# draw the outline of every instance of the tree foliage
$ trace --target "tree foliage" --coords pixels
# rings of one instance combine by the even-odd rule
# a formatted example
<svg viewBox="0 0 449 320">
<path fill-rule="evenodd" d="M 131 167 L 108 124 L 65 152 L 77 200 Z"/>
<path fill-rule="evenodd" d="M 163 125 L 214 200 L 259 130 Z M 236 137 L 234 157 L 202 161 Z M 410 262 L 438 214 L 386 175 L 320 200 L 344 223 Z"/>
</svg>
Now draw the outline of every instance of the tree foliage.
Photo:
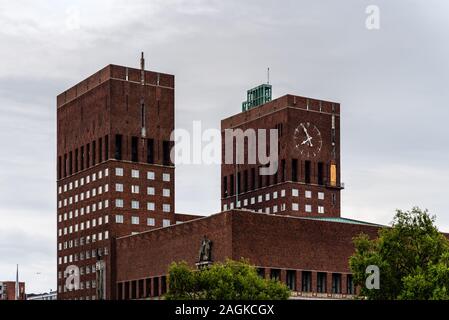
<svg viewBox="0 0 449 320">
<path fill-rule="evenodd" d="M 361 287 L 361 295 L 371 299 L 449 299 L 449 242 L 438 230 L 435 225 L 435 217 L 429 215 L 428 211 L 415 207 L 408 211 L 397 210 L 391 228 L 384 228 L 379 231 L 379 238 L 371 240 L 367 235 L 362 234 L 354 238 L 355 252 L 350 258 L 349 263 L 354 276 L 354 283 Z M 367 276 L 365 272 L 368 265 L 377 265 L 380 270 L 380 289 L 366 289 L 365 282 Z"/>
<path fill-rule="evenodd" d="M 254 300 L 271 299 L 276 300 L 287 299 L 290 295 L 289 289 L 283 284 L 278 281 L 265 279 L 261 278 L 257 273 L 256 269 L 245 261 L 236 261 L 228 260 L 224 263 L 218 263 L 199 271 L 191 269 L 185 262 L 176 263 L 172 263 L 169 269 L 168 284 L 168 291 L 165 298 L 169 300 L 200 300 L 204 299 L 211 300 Z"/>
</svg>

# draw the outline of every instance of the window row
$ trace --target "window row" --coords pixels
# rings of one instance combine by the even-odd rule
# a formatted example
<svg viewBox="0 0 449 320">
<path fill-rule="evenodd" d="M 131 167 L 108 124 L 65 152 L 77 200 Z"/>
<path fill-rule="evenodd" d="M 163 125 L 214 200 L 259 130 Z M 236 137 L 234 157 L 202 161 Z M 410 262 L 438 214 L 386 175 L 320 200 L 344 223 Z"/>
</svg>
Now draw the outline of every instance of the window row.
<svg viewBox="0 0 449 320">
<path fill-rule="evenodd" d="M 90 182 L 94 182 L 98 179 L 99 180 L 105 177 L 109 176 L 109 170 L 107 167 L 104 171 L 100 170 L 98 173 L 94 173 L 85 177 L 83 177 L 74 181 L 75 182 L 70 182 L 58 187 L 58 194 L 62 194 L 64 192 L 70 191 L 79 187 L 89 184 Z"/>
<path fill-rule="evenodd" d="M 58 236 L 60 237 L 64 235 L 75 233 L 79 231 L 87 230 L 91 228 L 94 228 L 103 224 L 103 217 L 99 217 L 98 219 L 87 220 L 87 221 L 68 226 L 69 227 L 59 228 L 58 231 Z M 109 222 L 109 216 L 106 215 L 104 218 L 104 224 L 108 224 Z"/>
<path fill-rule="evenodd" d="M 146 175 L 147 180 L 155 180 L 156 176 L 154 171 L 148 171 L 147 170 Z M 122 168 L 115 168 L 115 176 L 119 177 L 123 177 L 125 175 L 124 173 L 124 169 Z M 131 177 L 134 178 L 140 178 L 140 170 L 135 169 L 131 169 Z M 170 173 L 162 173 L 162 181 L 166 182 L 170 182 L 171 178 L 171 177 Z"/>
<path fill-rule="evenodd" d="M 138 185 L 131 185 L 130 192 L 133 194 L 140 194 L 140 186 Z M 116 183 L 115 186 L 115 191 L 118 192 L 124 192 L 124 184 L 120 183 Z M 147 187 L 146 190 L 146 194 L 148 195 L 152 195 L 152 196 L 156 195 L 155 188 L 156 187 Z M 162 196 L 165 197 L 170 197 L 170 189 L 166 188 L 163 188 L 162 191 Z"/>
<path fill-rule="evenodd" d="M 62 214 L 58 215 L 58 222 L 66 221 L 79 216 L 83 216 L 86 212 L 86 214 L 90 214 L 91 212 L 95 212 L 99 210 L 105 209 L 109 207 L 109 201 L 107 198 L 106 200 L 95 203 L 91 205 L 88 205 L 79 209 L 75 209 L 74 211 L 70 211 L 67 213 Z"/>
<path fill-rule="evenodd" d="M 141 221 L 140 217 L 136 216 L 132 216 L 131 219 L 131 224 L 134 225 L 138 225 L 142 223 L 146 223 L 147 226 L 156 226 L 156 223 L 155 218 L 146 218 L 146 221 Z M 118 224 L 122 224 L 125 222 L 124 217 L 125 216 L 117 214 L 116 216 L 115 214 L 115 222 Z M 167 227 L 171 225 L 171 223 L 170 219 L 163 219 L 162 221 L 162 225 L 163 227 Z"/>
<path fill-rule="evenodd" d="M 115 202 L 115 207 L 118 208 L 123 208 L 125 207 L 124 200 L 122 199 L 116 199 Z M 136 209 L 134 210 L 140 209 L 140 202 L 137 200 L 131 200 L 131 209 Z M 146 205 L 148 211 L 155 211 L 156 209 L 155 202 L 147 202 Z M 162 204 L 162 212 L 169 213 L 171 212 L 171 205 L 169 204 Z"/>
<path fill-rule="evenodd" d="M 58 201 L 58 207 L 59 209 L 73 204 L 82 201 L 90 199 L 91 197 L 95 197 L 98 195 L 109 192 L 109 185 L 107 184 L 103 186 L 99 186 L 98 188 L 94 188 L 85 192 L 82 192 L 73 196 L 68 197 Z"/>
<path fill-rule="evenodd" d="M 109 159 L 109 138 L 107 134 L 105 137 L 101 137 L 97 140 L 93 140 L 92 142 L 75 149 L 74 151 L 70 151 L 62 156 L 58 156 L 58 170 L 57 174 L 59 179 L 61 179 L 78 172 L 96 165 L 97 164 Z"/>
<path fill-rule="evenodd" d="M 296 182 L 301 181 L 307 184 L 330 185 L 336 185 L 337 175 L 337 168 L 335 164 L 326 165 L 322 162 L 315 163 L 308 160 L 304 161 L 300 161 L 292 158 L 290 168 L 287 168 L 286 159 L 280 160 L 280 166 L 275 174 L 271 175 L 264 175 L 261 170 L 264 166 L 255 167 L 223 177 L 222 186 L 223 198 L 234 195 L 235 193 L 239 194 L 257 189 L 274 185 L 281 182 L 290 181 Z M 290 177 L 287 176 L 287 169 L 290 169 Z M 301 172 L 301 178 L 299 175 Z"/>
<path fill-rule="evenodd" d="M 101 255 L 107 255 L 109 254 L 108 249 L 107 247 L 103 248 L 105 249 L 99 248 L 97 253 L 97 249 L 88 250 L 77 253 L 58 257 L 58 265 L 60 265 L 70 263 L 92 259 L 96 258 L 98 254 Z"/>
</svg>

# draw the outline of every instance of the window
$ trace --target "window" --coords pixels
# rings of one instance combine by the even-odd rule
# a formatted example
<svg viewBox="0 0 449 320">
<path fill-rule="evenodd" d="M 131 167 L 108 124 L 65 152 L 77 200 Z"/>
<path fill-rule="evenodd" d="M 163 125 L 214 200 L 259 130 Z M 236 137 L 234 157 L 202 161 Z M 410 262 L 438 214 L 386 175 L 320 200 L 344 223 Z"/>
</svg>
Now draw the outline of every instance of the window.
<svg viewBox="0 0 449 320">
<path fill-rule="evenodd" d="M 138 162 L 138 137 L 132 137 L 131 140 L 131 161 L 136 162 Z"/>
<path fill-rule="evenodd" d="M 147 179 L 150 180 L 154 180 L 155 178 L 155 173 L 151 171 L 147 172 Z"/>
<path fill-rule="evenodd" d="M 276 205 L 274 206 L 273 207 L 273 213 L 277 213 L 278 211 L 278 206 Z"/>
<path fill-rule="evenodd" d="M 317 275 L 317 292 L 320 293 L 325 293 L 326 291 L 327 274 L 323 272 L 318 272 Z"/>
<path fill-rule="evenodd" d="M 118 176 L 123 176 L 123 168 L 116 168 L 115 171 L 115 175 Z"/>
<path fill-rule="evenodd" d="M 227 176 L 226 176 L 224 177 L 223 178 L 223 197 L 227 197 L 228 195 L 228 187 Z"/>
<path fill-rule="evenodd" d="M 153 187 L 147 187 L 147 195 L 155 195 L 155 188 Z"/>
<path fill-rule="evenodd" d="M 168 219 L 163 219 L 163 227 L 167 227 L 170 226 L 170 220 Z"/>
<path fill-rule="evenodd" d="M 294 211 L 298 211 L 299 209 L 299 204 L 297 203 L 292 203 L 292 210 Z"/>
<path fill-rule="evenodd" d="M 105 145 L 104 156 L 105 154 L 105 160 L 108 160 L 109 158 L 109 138 L 107 134 L 104 139 Z"/>
<path fill-rule="evenodd" d="M 265 201 L 269 201 L 270 199 L 270 195 L 268 192 L 265 196 Z"/>
<path fill-rule="evenodd" d="M 286 191 L 285 193 L 285 189 L 284 189 L 282 190 L 281 191 L 281 197 L 285 197 Z"/>
<path fill-rule="evenodd" d="M 170 197 L 170 189 L 163 189 L 163 196 L 166 197 Z"/>
<path fill-rule="evenodd" d="M 115 218 L 115 222 L 118 223 L 122 223 L 124 222 L 123 215 L 116 215 Z"/>
<path fill-rule="evenodd" d="M 147 218 L 147 225 L 150 226 L 155 226 L 155 219 L 153 218 Z"/>
<path fill-rule="evenodd" d="M 259 195 L 258 198 L 258 203 L 260 203 L 264 200 L 263 199 L 262 195 Z"/>
<path fill-rule="evenodd" d="M 347 275 L 347 294 L 354 294 L 354 290 L 353 277 L 352 275 Z"/>
<path fill-rule="evenodd" d="M 265 213 L 270 214 L 270 207 L 268 207 L 265 209 Z"/>
<path fill-rule="evenodd" d="M 251 180 L 250 190 L 254 190 L 256 187 L 256 173 L 255 168 L 251 168 L 251 175 L 250 182 Z"/>
<path fill-rule="evenodd" d="M 170 156 L 170 141 L 163 141 L 163 164 L 167 166 L 171 165 Z"/>
<path fill-rule="evenodd" d="M 273 193 L 273 199 L 277 199 L 278 197 L 278 192 L 276 191 L 274 192 Z"/>
<path fill-rule="evenodd" d="M 116 199 L 115 202 L 116 207 L 121 208 L 123 208 L 123 199 Z"/>
<path fill-rule="evenodd" d="M 312 198 L 312 192 L 308 190 L 306 190 L 305 193 L 305 198 Z"/>
<path fill-rule="evenodd" d="M 333 274 L 332 275 L 332 293 L 336 294 L 340 294 L 341 292 L 341 274 L 335 273 Z"/>
<path fill-rule="evenodd" d="M 117 134 L 115 137 L 115 159 L 120 160 L 122 160 L 122 135 Z"/>
<path fill-rule="evenodd" d="M 138 194 L 139 192 L 139 186 L 137 185 L 132 185 L 131 188 L 131 192 L 134 194 Z"/>
<path fill-rule="evenodd" d="M 319 185 L 323 185 L 324 183 L 324 164 L 322 162 L 318 162 L 318 183 Z"/>
<path fill-rule="evenodd" d="M 324 200 L 324 192 L 318 192 L 318 199 L 320 200 Z"/>
<path fill-rule="evenodd" d="M 223 207 L 223 211 L 227 211 L 228 207 L 227 204 L 224 204 Z"/>
<path fill-rule="evenodd" d="M 168 173 L 164 173 L 163 176 L 163 181 L 165 182 L 169 182 L 170 180 L 170 174 Z"/>
<path fill-rule="evenodd" d="M 296 271 L 292 270 L 287 270 L 286 275 L 286 283 L 289 289 L 293 291 L 296 291 Z"/>
<path fill-rule="evenodd" d="M 255 197 L 251 197 L 250 202 L 251 206 L 253 204 L 255 204 Z"/>
<path fill-rule="evenodd" d="M 109 239 L 109 231 L 105 231 L 104 235 L 104 239 L 106 240 Z M 105 254 L 107 254 L 107 252 L 105 249 Z"/>
<path fill-rule="evenodd" d="M 131 204 L 132 209 L 139 209 L 139 201 L 133 200 L 132 199 Z"/>
<path fill-rule="evenodd" d="M 298 160 L 296 159 L 292 159 L 292 180 L 293 182 L 297 182 L 298 180 Z"/>
<path fill-rule="evenodd" d="M 131 172 L 131 176 L 134 178 L 139 178 L 139 170 L 132 170 Z"/>
<path fill-rule="evenodd" d="M 244 199 L 243 204 L 243 205 L 245 208 L 248 204 L 248 199 Z"/>
<path fill-rule="evenodd" d="M 229 195 L 232 196 L 234 195 L 234 186 L 235 188 L 234 183 L 235 183 L 234 180 L 234 175 L 230 175 L 230 183 L 229 187 L 230 187 L 229 191 Z"/>
<path fill-rule="evenodd" d="M 280 280 L 280 269 L 271 269 L 270 274 L 270 279 L 278 281 Z"/>
<path fill-rule="evenodd" d="M 311 183 L 311 162 L 308 160 L 306 160 L 305 163 L 305 183 Z"/>
<path fill-rule="evenodd" d="M 302 271 L 302 291 L 305 292 L 310 292 L 311 290 L 311 284 L 312 280 L 311 273 L 310 271 Z"/>
<path fill-rule="evenodd" d="M 297 197 L 299 196 L 299 190 L 297 189 L 292 189 L 292 196 Z"/>
<path fill-rule="evenodd" d="M 163 212 L 170 212 L 171 208 L 170 210 L 170 204 L 163 204 Z"/>
<path fill-rule="evenodd" d="M 139 224 L 139 217 L 136 216 L 132 216 L 131 221 L 132 224 L 137 225 Z"/>
<path fill-rule="evenodd" d="M 308 204 L 306 204 L 305 207 L 305 211 L 309 213 L 312 212 L 312 206 Z"/>
<path fill-rule="evenodd" d="M 153 164 L 154 162 L 154 140 L 152 139 L 148 139 L 147 142 L 147 163 Z"/>
<path fill-rule="evenodd" d="M 318 213 L 320 214 L 324 214 L 325 213 L 324 210 L 324 206 L 318 206 Z"/>
<path fill-rule="evenodd" d="M 155 209 L 155 203 L 153 202 L 148 202 L 147 205 L 147 210 L 152 211 L 156 210 Z"/>
</svg>

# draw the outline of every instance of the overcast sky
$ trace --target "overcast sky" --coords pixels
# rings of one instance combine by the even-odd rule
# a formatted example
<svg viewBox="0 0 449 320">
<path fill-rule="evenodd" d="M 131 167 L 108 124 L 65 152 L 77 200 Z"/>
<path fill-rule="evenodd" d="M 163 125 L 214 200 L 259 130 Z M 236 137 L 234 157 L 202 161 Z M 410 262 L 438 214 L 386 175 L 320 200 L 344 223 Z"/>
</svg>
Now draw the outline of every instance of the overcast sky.
<svg viewBox="0 0 449 320">
<path fill-rule="evenodd" d="M 336 1 L 266 1 L 254 0 L 198 1 L 151 0 L 135 1 L 108 0 L 84 1 L 20 1 L 0 0 L 0 280 L 14 280 L 16 262 L 21 266 L 21 280 L 27 281 L 27 292 L 41 292 L 56 288 L 56 190 L 55 185 L 56 95 L 110 63 L 138 67 L 140 51 L 145 51 L 148 69 L 174 74 L 176 78 L 176 127 L 191 130 L 193 120 L 201 120 L 205 128 L 219 128 L 220 119 L 239 112 L 247 89 L 266 81 L 266 67 L 270 67 L 274 98 L 289 93 L 341 102 L 342 179 L 347 186 L 342 195 L 342 216 L 385 224 L 390 222 L 396 208 L 408 209 L 415 205 L 427 208 L 436 215 L 440 230 L 449 231 L 449 89 L 449 4 L 447 0 L 368 1 L 358 0 Z M 176 212 L 208 214 L 219 212 L 220 204 L 220 166 L 182 165 L 176 169 Z M 365 25 L 367 5 L 377 5 L 380 10 L 380 30 L 368 30 Z"/>
</svg>

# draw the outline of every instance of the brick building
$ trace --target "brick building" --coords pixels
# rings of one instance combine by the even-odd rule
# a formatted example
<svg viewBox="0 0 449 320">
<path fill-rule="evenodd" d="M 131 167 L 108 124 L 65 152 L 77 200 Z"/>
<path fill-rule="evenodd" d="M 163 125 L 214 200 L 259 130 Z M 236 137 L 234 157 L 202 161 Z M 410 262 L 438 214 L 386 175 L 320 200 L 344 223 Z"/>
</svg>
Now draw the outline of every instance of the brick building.
<svg viewBox="0 0 449 320">
<path fill-rule="evenodd" d="M 114 250 L 113 238 L 169 225 L 176 222 L 174 195 L 174 167 L 170 160 L 170 135 L 174 128 L 174 75 L 144 70 L 143 54 L 140 69 L 109 65 L 61 94 L 57 98 L 57 242 L 58 298 L 63 299 L 81 298 L 95 300 L 97 287 L 96 274 L 96 263 L 99 255 L 105 263 L 105 291 L 108 299 L 115 280 L 111 268 Z M 79 266 L 80 280 L 79 290 L 67 290 L 65 285 L 66 271 L 68 265 Z"/>
<path fill-rule="evenodd" d="M 380 226 L 340 217 L 340 192 L 343 187 L 340 177 L 340 104 L 291 95 L 271 100 L 271 86 L 258 87 L 247 96 L 256 100 L 244 103 L 243 112 L 223 120 L 221 124 L 222 134 L 228 129 L 276 129 L 279 137 L 277 171 L 274 175 L 263 176 L 258 172 L 265 164 L 223 164 L 221 182 L 222 212 L 206 217 L 175 213 L 174 189 L 175 169 L 170 159 L 170 135 L 174 128 L 174 76 L 145 70 L 143 56 L 140 69 L 110 65 L 57 96 L 57 139 L 58 299 L 136 299 L 160 297 L 167 289 L 166 273 L 170 262 L 185 260 L 193 266 L 199 261 L 198 251 L 204 235 L 212 242 L 212 262 L 244 257 L 257 266 L 261 276 L 280 279 L 289 285 L 295 295 L 345 298 L 355 293 L 347 262 L 353 251 L 352 237 L 362 232 L 374 237 Z M 79 288 L 66 288 L 71 265 L 79 270 Z"/>
<path fill-rule="evenodd" d="M 25 288 L 25 283 L 23 282 L 19 282 L 19 289 L 18 296 L 19 298 L 17 299 L 16 282 L 14 281 L 0 281 L 0 300 L 25 300 L 26 299 Z"/>
<path fill-rule="evenodd" d="M 264 166 L 259 163 L 248 164 L 248 148 L 245 148 L 245 164 L 236 164 L 235 156 L 238 151 L 234 142 L 234 159 L 233 164 L 222 164 L 222 209 L 245 208 L 261 212 L 286 215 L 303 216 L 317 216 L 340 217 L 340 191 L 343 187 L 340 178 L 340 105 L 337 103 L 290 95 L 286 95 L 265 104 L 222 120 L 221 125 L 223 141 L 227 129 L 240 129 L 245 132 L 249 129 L 278 129 L 278 171 L 273 175 L 260 175 L 260 169 Z M 255 134 L 255 142 L 257 146 L 259 137 Z M 248 144 L 248 136 L 246 134 L 244 143 Z M 223 160 L 225 150 L 223 145 Z"/>
</svg>

